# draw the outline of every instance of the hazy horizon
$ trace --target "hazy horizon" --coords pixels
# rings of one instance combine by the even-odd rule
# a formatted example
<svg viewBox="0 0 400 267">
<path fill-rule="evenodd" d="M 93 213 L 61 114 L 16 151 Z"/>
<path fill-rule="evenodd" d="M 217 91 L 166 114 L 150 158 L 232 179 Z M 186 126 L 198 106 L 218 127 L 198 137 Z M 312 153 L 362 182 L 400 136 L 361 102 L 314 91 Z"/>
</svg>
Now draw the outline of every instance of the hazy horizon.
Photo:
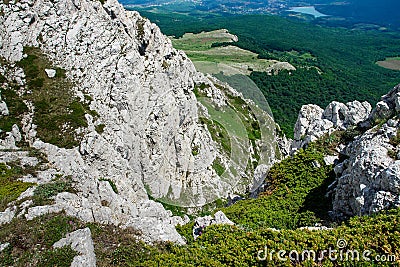
<svg viewBox="0 0 400 267">
<path fill-rule="evenodd" d="M 124 6 L 135 9 L 143 9 L 151 12 L 151 9 L 157 8 L 157 12 L 165 13 L 180 12 L 190 16 L 193 11 L 207 12 L 221 14 L 241 15 L 242 14 L 275 14 L 288 16 L 288 10 L 294 7 L 314 6 L 317 12 L 329 16 L 343 27 L 343 20 L 349 23 L 355 24 L 360 23 L 375 24 L 400 30 L 400 21 L 397 17 L 397 12 L 400 8 L 400 1 L 392 0 L 349 0 L 344 2 L 340 2 L 333 0 L 310 0 L 306 1 L 296 0 L 287 0 L 289 1 L 279 0 L 270 1 L 262 0 L 255 0 L 251 1 L 241 0 L 230 1 L 224 0 L 202 0 L 204 1 L 194 0 L 190 1 L 186 0 L 119 0 Z M 332 21 L 327 22 L 332 26 Z M 308 13 L 311 17 L 314 13 Z M 319 19 L 322 16 L 314 16 Z"/>
</svg>

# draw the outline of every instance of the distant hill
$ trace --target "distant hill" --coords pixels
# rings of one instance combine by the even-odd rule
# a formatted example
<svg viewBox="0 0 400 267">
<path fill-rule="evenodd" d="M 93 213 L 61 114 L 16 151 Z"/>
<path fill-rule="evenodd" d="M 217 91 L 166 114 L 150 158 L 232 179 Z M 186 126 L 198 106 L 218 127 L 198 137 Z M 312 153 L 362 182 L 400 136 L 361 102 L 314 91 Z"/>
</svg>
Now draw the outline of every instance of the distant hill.
<svg viewBox="0 0 400 267">
<path fill-rule="evenodd" d="M 400 21 L 398 18 L 398 11 L 400 8 L 400 2 L 395 0 L 382 0 L 378 1 L 374 0 L 353 0 L 346 3 L 347 4 L 342 4 L 334 3 L 334 1 L 315 1 L 316 2 L 329 2 L 327 3 L 320 3 L 326 5 L 320 5 L 316 7 L 320 12 L 338 17 L 344 17 L 348 21 L 354 23 L 370 23 L 383 25 L 398 29 L 400 26 Z M 332 2 L 332 4 L 328 3 Z"/>
<path fill-rule="evenodd" d="M 393 29 L 400 30 L 400 20 L 398 20 L 397 12 L 400 8 L 400 2 L 395 0 L 383 0 L 379 1 L 373 0 L 351 0 L 347 1 L 325 0 L 310 0 L 306 1 L 294 0 L 277 0 L 273 1 L 261 0 L 250 1 L 242 0 L 236 0 L 232 1 L 224 0 L 205 0 L 201 1 L 173 0 L 119 0 L 124 6 L 146 11 L 155 11 L 158 13 L 178 12 L 193 16 L 206 16 L 210 14 L 220 15 L 267 14 L 276 14 L 314 21 L 313 17 L 309 15 L 294 14 L 293 12 L 287 12 L 291 7 L 306 6 L 314 6 L 320 12 L 329 16 L 315 20 L 318 24 L 326 24 L 332 26 L 339 26 L 352 27 L 358 24 L 375 24 Z"/>
</svg>

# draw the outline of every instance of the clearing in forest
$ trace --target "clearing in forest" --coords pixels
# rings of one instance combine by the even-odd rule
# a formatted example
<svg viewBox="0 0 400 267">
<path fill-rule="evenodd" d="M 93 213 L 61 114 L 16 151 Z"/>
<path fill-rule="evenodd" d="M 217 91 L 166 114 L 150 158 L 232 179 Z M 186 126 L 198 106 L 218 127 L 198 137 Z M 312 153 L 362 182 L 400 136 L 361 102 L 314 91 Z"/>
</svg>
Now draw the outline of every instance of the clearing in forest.
<svg viewBox="0 0 400 267">
<path fill-rule="evenodd" d="M 377 63 L 378 65 L 387 69 L 396 70 L 400 70 L 400 57 L 393 57 L 391 58 L 387 58 L 386 60 L 382 61 L 378 61 Z"/>
<path fill-rule="evenodd" d="M 232 75 L 237 74 L 250 75 L 252 71 L 266 72 L 270 74 L 274 74 L 283 69 L 292 70 L 296 69 L 290 64 L 286 62 L 280 62 L 275 60 L 259 59 L 257 54 L 247 50 L 245 50 L 233 45 L 226 45 L 213 47 L 212 45 L 216 43 L 229 43 L 238 42 L 238 37 L 230 33 L 225 29 L 221 29 L 209 32 L 202 32 L 197 34 L 187 33 L 182 38 L 171 38 L 173 44 L 176 49 L 184 50 L 185 52 L 195 65 L 197 70 L 204 73 L 216 74 L 222 72 L 226 75 Z"/>
</svg>

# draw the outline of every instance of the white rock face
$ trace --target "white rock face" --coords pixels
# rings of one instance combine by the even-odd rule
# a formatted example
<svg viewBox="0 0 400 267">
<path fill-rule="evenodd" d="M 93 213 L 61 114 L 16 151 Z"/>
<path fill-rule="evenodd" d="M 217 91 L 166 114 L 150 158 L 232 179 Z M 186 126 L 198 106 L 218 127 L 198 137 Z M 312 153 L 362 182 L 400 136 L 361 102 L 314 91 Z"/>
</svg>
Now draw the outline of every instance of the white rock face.
<svg viewBox="0 0 400 267">
<path fill-rule="evenodd" d="M 395 147 L 389 140 L 396 136 L 400 128 L 400 121 L 398 118 L 394 119 L 390 119 L 395 113 L 395 101 L 397 101 L 397 92 L 400 86 L 397 86 L 387 95 L 382 98 L 386 101 L 379 102 L 368 119 L 388 120 L 381 126 L 376 126 L 367 131 L 346 147 L 343 151 L 349 158 L 342 163 L 336 166 L 334 170 L 338 177 L 335 192 L 333 204 L 333 214 L 337 217 L 344 218 L 356 215 L 362 215 L 375 213 L 383 209 L 398 207 L 400 206 L 400 159 L 389 156 L 389 151 L 398 151 L 399 146 Z M 381 107 L 389 107 L 389 110 L 383 109 Z"/>
<path fill-rule="evenodd" d="M 372 108 L 368 102 L 364 102 L 362 103 L 358 101 L 352 101 L 354 102 L 349 102 L 345 104 L 338 102 L 334 102 L 330 103 L 324 111 L 323 117 L 334 123 L 334 127 L 339 128 L 345 129 L 349 126 L 357 125 L 357 123 L 364 121 L 370 113 Z"/>
<path fill-rule="evenodd" d="M 334 101 L 327 106 L 325 110 L 322 110 L 319 106 L 311 104 L 303 106 L 300 111 L 295 127 L 294 134 L 294 141 L 292 145 L 292 150 L 296 150 L 316 140 L 320 137 L 327 133 L 332 132 L 335 130 L 344 130 L 351 126 L 354 126 L 363 121 L 366 120 L 371 112 L 371 105 L 367 102 L 362 103 L 358 101 L 349 102 L 345 104 Z"/>
<path fill-rule="evenodd" d="M 53 62 L 68 71 L 68 77 L 78 85 L 75 89 L 77 95 L 89 94 L 93 99 L 91 108 L 99 113 L 101 122 L 106 126 L 102 136 L 95 132 L 93 123 L 89 122 L 90 133 L 86 135 L 79 149 L 61 149 L 36 140 L 35 146 L 48 154 L 49 161 L 61 172 L 72 176 L 78 185 L 79 194 L 62 194 L 56 198 L 56 204 L 51 207 L 30 208 L 26 216 L 31 218 L 47 212 L 63 210 L 86 221 L 96 221 L 121 225 L 134 224 L 138 230 L 144 230 L 145 240 L 170 240 L 182 243 L 183 241 L 174 228 L 170 212 L 166 212 L 160 204 L 148 200 L 148 192 L 160 197 L 172 192 L 172 197 L 179 199 L 186 184 L 190 182 L 198 186 L 189 189 L 187 193 L 198 197 L 190 199 L 189 205 L 203 204 L 222 194 L 221 182 L 211 168 L 198 172 L 190 172 L 196 165 L 211 166 L 213 157 L 198 157 L 201 161 L 208 158 L 209 162 L 199 162 L 186 155 L 191 155 L 191 142 L 196 137 L 203 146 L 214 146 L 209 136 L 198 124 L 196 100 L 191 91 L 194 85 L 192 78 L 195 73 L 194 67 L 184 54 L 173 49 L 169 39 L 162 35 L 157 27 L 139 16 L 138 12 L 128 12 L 116 1 L 109 0 L 104 6 L 98 1 L 52 1 L 40 0 L 35 2 L 25 1 L 1 6 L 5 15 L 0 17 L 0 55 L 12 62 L 22 59 L 24 46 L 40 46 Z M 1 145 L 6 148 L 15 148 L 15 140 L 20 137 L 13 131 Z M 99 181 L 102 177 L 116 183 L 118 194 L 113 191 L 108 183 Z M 209 186 L 208 192 L 215 192 L 213 196 L 202 194 L 201 180 Z M 162 237 L 159 232 L 153 231 L 151 227 L 162 229 Z M 101 206 L 102 200 L 108 201 L 109 207 Z"/>
<path fill-rule="evenodd" d="M 324 110 L 316 105 L 311 104 L 302 106 L 297 121 L 295 125 L 294 134 L 294 139 L 292 147 L 296 149 L 301 147 L 308 143 L 316 140 L 326 132 L 333 127 L 333 123 L 328 120 L 324 120 L 323 117 Z"/>
<path fill-rule="evenodd" d="M 393 149 L 389 142 L 389 138 L 385 135 L 388 133 L 397 133 L 397 128 L 390 128 L 385 125 L 376 134 L 373 129 L 364 134 L 357 140 L 352 143 L 345 151 L 350 158 L 343 163 L 344 169 L 339 168 L 335 169 L 339 176 L 333 204 L 333 211 L 339 217 L 345 217 L 359 215 L 370 214 L 389 207 L 396 207 L 400 205 L 399 183 L 400 175 L 399 168 L 400 160 L 394 160 L 388 156 L 388 150 Z"/>
<path fill-rule="evenodd" d="M 59 248 L 67 246 L 72 246 L 70 247 L 80 255 L 75 256 L 71 264 L 71 267 L 82 267 L 80 266 L 95 267 L 96 265 L 96 257 L 94 251 L 94 247 L 90 229 L 85 227 L 84 229 L 80 229 L 66 235 L 66 237 L 56 242 L 53 246 L 55 248 Z"/>
<path fill-rule="evenodd" d="M 333 156 L 329 155 L 324 157 L 324 161 L 326 165 L 332 165 L 338 160 L 338 156 Z"/>
<path fill-rule="evenodd" d="M 325 110 L 315 105 L 306 105 L 302 107 L 295 128 L 292 152 L 323 136 L 337 130 L 344 130 L 354 126 L 358 126 L 366 131 L 346 146 L 342 145 L 336 149 L 349 158 L 338 164 L 338 156 L 328 156 L 324 158 L 326 165 L 335 165 L 334 170 L 338 178 L 329 188 L 334 195 L 332 216 L 342 219 L 357 215 L 371 214 L 381 210 L 400 206 L 400 147 L 390 140 L 397 136 L 400 126 L 399 116 L 395 116 L 399 109 L 400 84 L 385 95 L 372 111 L 369 103 L 355 101 L 344 104 L 337 102 L 330 103 Z M 382 126 L 372 126 L 384 122 Z"/>
<path fill-rule="evenodd" d="M 196 72 L 193 65 L 183 52 L 173 49 L 170 40 L 161 33 L 157 26 L 140 16 L 137 12 L 127 11 L 115 0 L 109 0 L 103 5 L 100 1 L 82 0 L 51 1 L 47 0 L 21 0 L 8 4 L 0 3 L 4 15 L 0 16 L 0 55 L 11 63 L 23 59 L 23 46 L 40 47 L 43 53 L 58 67 L 65 69 L 68 77 L 76 86 L 73 90 L 75 95 L 82 98 L 87 94 L 93 99 L 90 108 L 100 114 L 98 119 L 87 114 L 88 128 L 79 147 L 72 149 L 63 149 L 43 142 L 36 137 L 36 127 L 32 122 L 32 113 L 22 119 L 22 137 L 16 129 L 7 134 L 6 140 L 0 141 L 0 148 L 16 148 L 15 142 L 22 139 L 46 154 L 52 168 L 39 173 L 37 177 L 23 177 L 24 181 L 43 183 L 50 182 L 56 172 L 71 176 L 78 192 L 73 194 L 64 192 L 55 197 L 55 205 L 27 208 L 25 216 L 29 219 L 51 212 L 65 211 L 68 215 L 75 216 L 85 221 L 93 221 L 118 225 L 125 227 L 131 226 L 143 232 L 143 239 L 149 242 L 160 240 L 169 240 L 179 243 L 184 242 L 173 226 L 183 223 L 183 219 L 175 217 L 159 203 L 149 200 L 148 195 L 186 206 L 202 205 L 221 197 L 226 197 L 230 191 L 235 191 L 227 180 L 221 179 L 211 167 L 217 153 L 217 148 L 206 128 L 198 123 L 198 103 L 193 93 L 194 83 L 200 81 L 211 83 L 208 78 Z M 25 75 L 17 68 L 12 74 L 17 82 L 23 86 Z M 197 156 L 192 155 L 192 144 L 202 148 Z M 223 104 L 223 98 L 216 89 L 211 94 Z M 104 124 L 104 133 L 96 133 L 95 125 Z M 46 72 L 49 78 L 56 74 L 50 67 Z M 32 103 L 27 103 L 27 107 L 32 107 Z"/>
<path fill-rule="evenodd" d="M 65 192 L 61 193 L 56 196 L 54 205 L 33 207 L 29 208 L 25 216 L 29 220 L 48 213 L 52 213 L 64 211 L 67 215 L 76 217 L 87 222 L 97 222 L 107 224 L 119 225 L 123 227 L 132 227 L 141 231 L 143 235 L 142 239 L 148 242 L 152 242 L 158 240 L 168 240 L 179 243 L 184 243 L 183 239 L 176 231 L 174 226 L 177 224 L 183 224 L 183 220 L 178 217 L 174 218 L 170 211 L 165 211 L 161 204 L 147 199 L 147 195 L 142 185 L 134 183 L 118 172 L 124 172 L 123 164 L 120 171 L 114 167 L 110 166 L 117 163 L 104 160 L 101 167 L 97 170 L 87 166 L 77 150 L 65 149 L 60 149 L 52 145 L 38 141 L 33 145 L 40 150 L 45 151 L 52 163 L 66 175 L 70 175 L 76 179 L 75 187 L 79 192 L 76 194 Z M 117 172 L 105 177 L 110 177 L 118 189 L 118 193 L 114 192 L 109 182 L 96 179 L 89 179 L 90 175 L 96 175 L 107 174 L 107 170 Z M 111 150 L 116 160 L 124 161 L 116 152 Z"/>
</svg>

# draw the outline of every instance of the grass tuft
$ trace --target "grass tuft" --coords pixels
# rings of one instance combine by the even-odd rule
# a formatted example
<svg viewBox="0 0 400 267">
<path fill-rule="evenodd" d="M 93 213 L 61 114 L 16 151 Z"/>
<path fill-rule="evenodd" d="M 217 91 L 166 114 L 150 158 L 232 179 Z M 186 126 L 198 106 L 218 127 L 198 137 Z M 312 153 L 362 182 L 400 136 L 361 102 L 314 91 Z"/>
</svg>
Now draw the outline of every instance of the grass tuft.
<svg viewBox="0 0 400 267">
<path fill-rule="evenodd" d="M 4 211 L 9 203 L 16 200 L 20 195 L 30 187 L 34 185 L 33 183 L 26 183 L 16 180 L 23 176 L 23 172 L 21 168 L 15 166 L 11 167 L 4 163 L 0 163 L 0 211 Z"/>
<path fill-rule="evenodd" d="M 17 63 L 19 67 L 23 68 L 26 75 L 27 86 L 31 93 L 26 93 L 20 97 L 13 96 L 13 103 L 19 103 L 25 100 L 32 102 L 35 108 L 33 123 L 37 125 L 37 136 L 45 142 L 53 144 L 60 147 L 71 148 L 78 146 L 83 135 L 77 133 L 77 129 L 87 127 L 87 122 L 84 114 L 90 114 L 94 117 L 98 117 L 98 114 L 89 107 L 90 101 L 86 101 L 82 104 L 77 97 L 74 97 L 72 89 L 74 85 L 66 78 L 66 71 L 60 68 L 54 67 L 50 61 L 42 53 L 39 48 L 29 47 L 24 47 L 24 51 L 28 56 Z M 56 74 L 54 78 L 49 78 L 44 70 L 48 68 L 56 69 Z M 17 115 L 23 111 L 26 112 L 26 107 L 19 105 Z M 12 123 L 8 122 L 7 127 Z"/>
<path fill-rule="evenodd" d="M 72 182 L 71 178 L 67 177 L 64 181 L 60 180 L 45 184 L 42 184 L 36 187 L 34 194 L 33 200 L 35 204 L 35 205 L 39 206 L 46 205 L 52 203 L 51 198 L 62 192 L 69 192 L 73 193 L 76 192 L 72 184 Z"/>
</svg>

